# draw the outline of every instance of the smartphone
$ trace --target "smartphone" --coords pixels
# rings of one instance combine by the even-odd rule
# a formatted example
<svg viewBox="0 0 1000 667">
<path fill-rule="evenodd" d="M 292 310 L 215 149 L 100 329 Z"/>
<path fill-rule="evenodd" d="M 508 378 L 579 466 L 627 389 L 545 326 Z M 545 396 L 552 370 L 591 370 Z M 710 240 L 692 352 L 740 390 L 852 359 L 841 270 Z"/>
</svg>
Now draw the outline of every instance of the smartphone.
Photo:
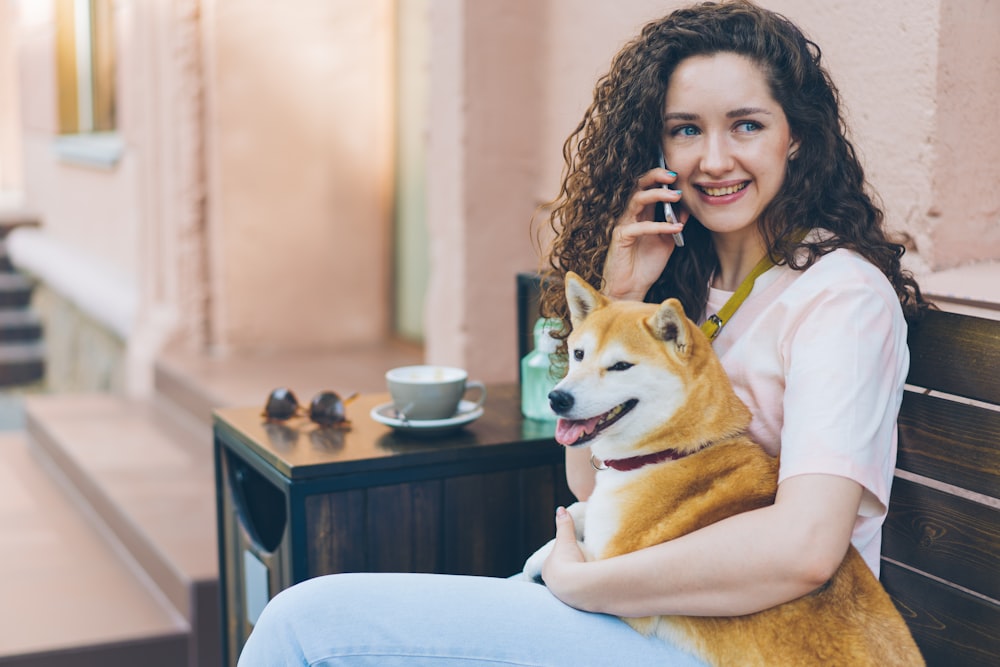
<svg viewBox="0 0 1000 667">
<path fill-rule="evenodd" d="M 670 203 L 666 202 L 658 202 L 655 208 L 654 220 L 658 222 L 664 222 L 677 223 L 678 221 Z M 676 247 L 684 247 L 684 240 L 682 232 L 678 232 L 674 236 Z M 661 147 L 659 150 L 659 167 L 666 169 L 665 161 Z M 669 189 L 669 185 L 662 185 L 663 188 Z"/>
</svg>

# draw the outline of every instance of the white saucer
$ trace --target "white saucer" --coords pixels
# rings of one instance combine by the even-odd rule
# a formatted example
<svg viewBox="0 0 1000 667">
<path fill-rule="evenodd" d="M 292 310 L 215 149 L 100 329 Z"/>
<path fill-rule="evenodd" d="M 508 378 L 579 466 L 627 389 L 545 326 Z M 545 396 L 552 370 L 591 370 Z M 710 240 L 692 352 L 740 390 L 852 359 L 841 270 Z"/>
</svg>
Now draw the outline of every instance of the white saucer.
<svg viewBox="0 0 1000 667">
<path fill-rule="evenodd" d="M 477 406 L 475 402 L 462 400 L 459 404 L 457 414 L 451 418 L 434 420 L 407 420 L 399 419 L 392 402 L 387 403 L 374 407 L 370 413 L 371 418 L 378 422 L 403 432 L 426 434 L 437 433 L 452 430 L 477 420 L 484 414 L 483 406 Z"/>
</svg>

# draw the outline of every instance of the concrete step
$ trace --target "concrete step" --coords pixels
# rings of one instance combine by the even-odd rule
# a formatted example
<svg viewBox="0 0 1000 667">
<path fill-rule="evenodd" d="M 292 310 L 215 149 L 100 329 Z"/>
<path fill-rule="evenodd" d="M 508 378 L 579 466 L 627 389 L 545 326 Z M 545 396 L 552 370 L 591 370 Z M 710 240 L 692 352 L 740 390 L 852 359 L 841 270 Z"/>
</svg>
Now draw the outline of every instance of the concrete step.
<svg viewBox="0 0 1000 667">
<path fill-rule="evenodd" d="M 0 272 L 12 272 L 16 270 L 7 251 L 5 240 L 0 239 Z"/>
<path fill-rule="evenodd" d="M 39 215 L 35 212 L 25 208 L 19 203 L 8 202 L 5 197 L 0 196 L 0 238 L 6 237 L 9 232 L 20 227 L 38 227 L 42 224 Z"/>
<path fill-rule="evenodd" d="M 104 394 L 76 395 L 29 396 L 25 398 L 26 429 L 33 445 L 53 461 L 66 482 L 95 513 L 109 533 L 190 626 L 189 663 L 190 667 L 219 664 L 219 638 L 218 573 L 214 478 L 211 429 L 199 423 L 196 428 L 150 402 L 132 401 Z"/>
<path fill-rule="evenodd" d="M 34 287 L 34 282 L 19 273 L 9 272 L 0 272 L 0 308 L 21 308 L 26 307 L 30 304 L 31 294 Z"/>
<path fill-rule="evenodd" d="M 0 436 L 0 550 L 0 570 L 4 580 L 0 609 L 0 665 L 27 667 L 154 667 L 174 667 L 187 664 L 188 624 L 150 585 L 144 574 L 133 569 L 131 562 L 99 535 L 79 498 L 67 494 L 58 484 L 59 472 L 37 452 L 32 452 L 24 434 L 4 434 Z"/>
<path fill-rule="evenodd" d="M 28 384 L 43 378 L 45 373 L 45 349 L 42 341 L 0 341 L 0 386 L 11 386 Z"/>
<path fill-rule="evenodd" d="M 7 253 L 5 240 L 8 234 L 15 229 L 22 227 L 38 228 L 41 224 L 40 218 L 36 212 L 25 209 L 20 201 L 8 201 L 9 197 L 5 196 L 5 193 L 0 193 L 0 271 L 13 271 L 14 268 Z"/>
<path fill-rule="evenodd" d="M 8 310 L 0 310 L 0 341 L 4 342 L 11 341 L 36 341 L 42 337 L 42 325 L 39 316 L 28 309 L 12 309 Z"/>
</svg>

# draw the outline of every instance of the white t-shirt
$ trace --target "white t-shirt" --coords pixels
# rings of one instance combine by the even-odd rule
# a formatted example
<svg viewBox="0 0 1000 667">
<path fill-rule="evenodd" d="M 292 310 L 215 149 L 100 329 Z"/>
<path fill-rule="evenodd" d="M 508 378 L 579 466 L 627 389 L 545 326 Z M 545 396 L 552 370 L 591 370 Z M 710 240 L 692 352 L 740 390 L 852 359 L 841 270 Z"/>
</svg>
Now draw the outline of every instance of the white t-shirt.
<svg viewBox="0 0 1000 667">
<path fill-rule="evenodd" d="M 851 541 L 878 576 L 882 523 L 886 514 L 897 451 L 896 422 L 909 363 L 906 341 L 907 328 L 896 293 L 880 270 L 852 251 L 840 249 L 827 254 L 805 271 L 794 271 L 785 266 L 774 267 L 758 278 L 750 295 L 726 324 L 713 345 L 733 383 L 736 392 L 754 414 L 749 434 L 772 455 L 781 454 L 779 481 L 801 474 L 820 473 L 846 477 L 859 483 L 865 489 Z M 706 314 L 713 314 L 723 306 L 732 293 L 711 289 Z"/>
</svg>

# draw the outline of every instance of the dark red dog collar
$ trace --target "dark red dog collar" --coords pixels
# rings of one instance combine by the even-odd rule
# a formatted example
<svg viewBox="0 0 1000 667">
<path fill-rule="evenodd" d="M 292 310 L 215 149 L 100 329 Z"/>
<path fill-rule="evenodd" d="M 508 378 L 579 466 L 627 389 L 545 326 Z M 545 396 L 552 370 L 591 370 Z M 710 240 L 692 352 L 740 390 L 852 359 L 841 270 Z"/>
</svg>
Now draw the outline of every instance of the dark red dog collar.
<svg viewBox="0 0 1000 667">
<path fill-rule="evenodd" d="M 667 460 L 678 460 L 695 453 L 715 443 L 713 442 L 706 442 L 692 452 L 680 452 L 675 449 L 667 449 L 659 452 L 620 459 L 613 459 L 601 461 L 592 455 L 590 460 L 592 467 L 596 470 L 612 469 L 620 471 L 629 471 Z"/>
</svg>

